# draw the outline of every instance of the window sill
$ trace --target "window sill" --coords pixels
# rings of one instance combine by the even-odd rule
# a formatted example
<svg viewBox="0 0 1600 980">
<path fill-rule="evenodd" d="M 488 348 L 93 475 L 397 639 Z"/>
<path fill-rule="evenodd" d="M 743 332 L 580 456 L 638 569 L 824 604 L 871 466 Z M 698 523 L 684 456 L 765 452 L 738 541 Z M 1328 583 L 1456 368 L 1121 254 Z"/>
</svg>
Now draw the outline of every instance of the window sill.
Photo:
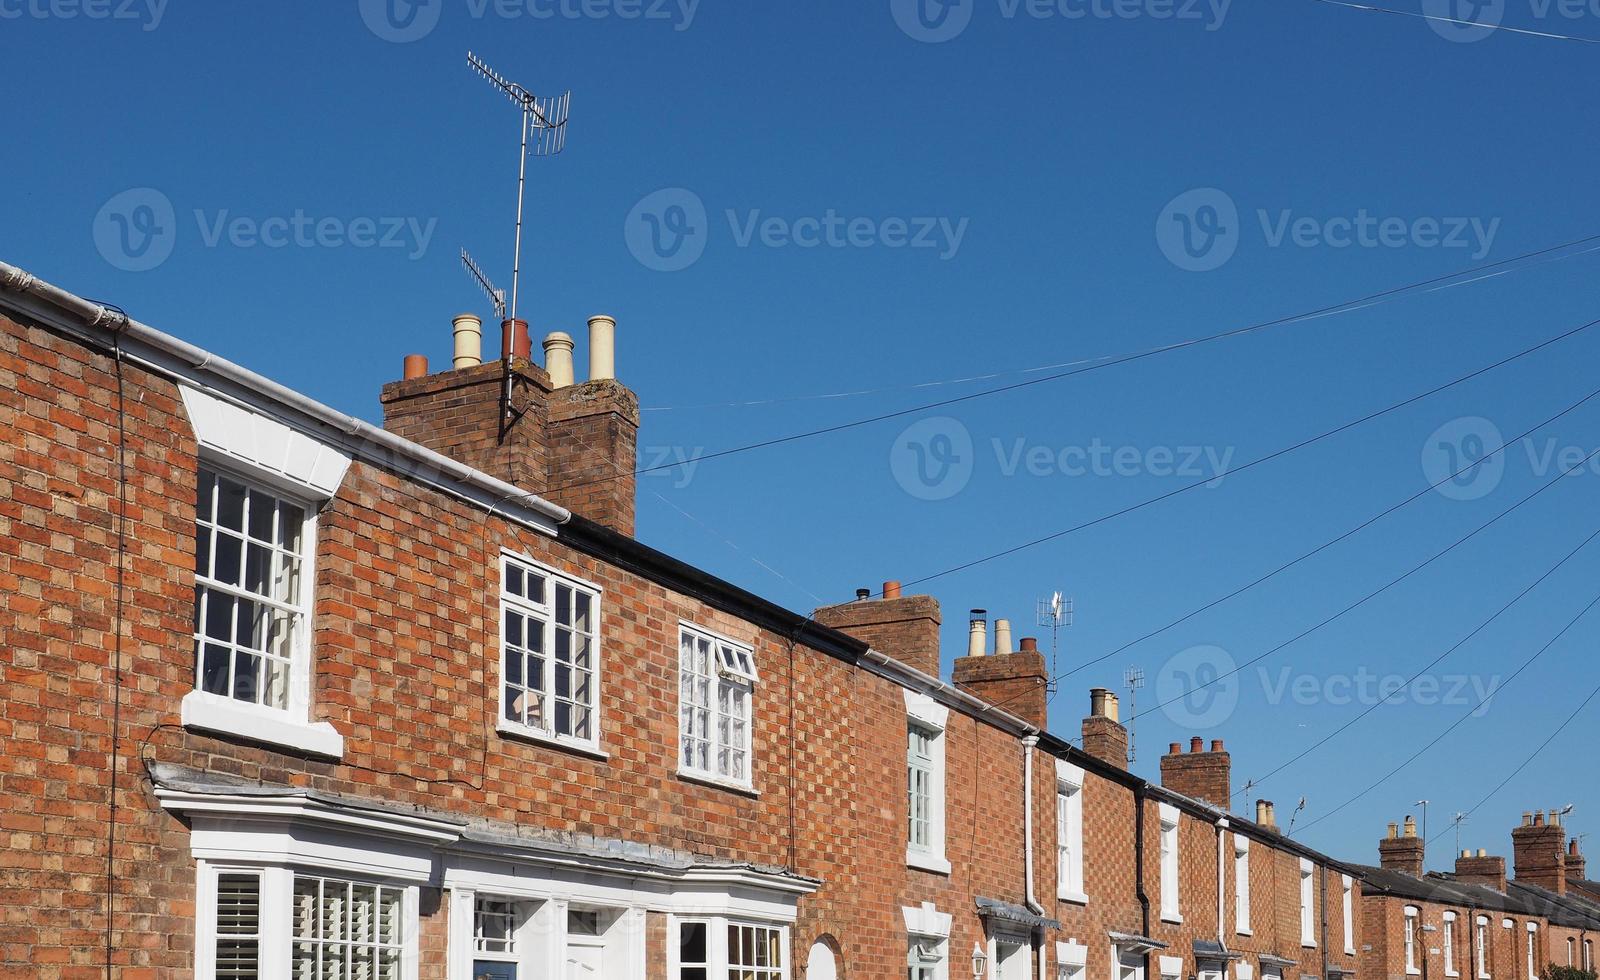
<svg viewBox="0 0 1600 980">
<path fill-rule="evenodd" d="M 1057 896 L 1059 901 L 1067 902 L 1080 905 L 1085 905 L 1089 902 L 1086 894 L 1080 891 L 1064 890 L 1059 890 Z"/>
<path fill-rule="evenodd" d="M 1301 939 L 1301 947 L 1304 949 L 1314 949 L 1318 948 L 1315 940 Z"/>
<path fill-rule="evenodd" d="M 577 741 L 508 722 L 497 719 L 496 730 L 501 735 L 563 750 L 602 761 L 608 761 L 610 756 L 595 744 Z"/>
<path fill-rule="evenodd" d="M 1407 976 L 1421 976 L 1422 970 L 1416 967 L 1407 967 L 1405 971 Z"/>
<path fill-rule="evenodd" d="M 1446 969 L 1445 972 L 1445 977 L 1455 978 L 1460 977 L 1459 971 L 1451 970 Z"/>
<path fill-rule="evenodd" d="M 761 794 L 752 785 L 693 770 L 680 768 L 677 773 L 678 777 L 685 781 L 724 790 L 746 796 L 755 799 L 759 799 Z"/>
<path fill-rule="evenodd" d="M 907 850 L 906 859 L 906 865 L 910 867 L 943 875 L 948 875 L 952 872 L 950 863 L 944 856 Z"/>
<path fill-rule="evenodd" d="M 1181 925 L 1183 921 L 1181 914 L 1175 913 L 1162 913 L 1159 920 L 1164 923 L 1176 924 Z"/>
<path fill-rule="evenodd" d="M 1253 930 L 1248 926 L 1241 926 L 1236 928 L 1236 934 L 1243 936 L 1253 936 Z"/>
<path fill-rule="evenodd" d="M 325 722 L 308 722 L 295 720 L 285 711 L 242 702 L 201 691 L 190 691 L 181 702 L 180 714 L 183 727 L 226 737 L 238 738 L 324 758 L 341 759 L 343 754 L 343 738 L 332 724 Z"/>
</svg>

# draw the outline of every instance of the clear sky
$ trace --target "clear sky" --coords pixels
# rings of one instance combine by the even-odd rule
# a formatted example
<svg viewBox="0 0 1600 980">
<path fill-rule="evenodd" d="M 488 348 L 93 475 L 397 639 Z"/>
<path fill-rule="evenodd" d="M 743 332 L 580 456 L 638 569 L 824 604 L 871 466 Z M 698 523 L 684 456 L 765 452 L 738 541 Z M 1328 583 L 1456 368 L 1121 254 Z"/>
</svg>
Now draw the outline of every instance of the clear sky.
<svg viewBox="0 0 1600 980">
<path fill-rule="evenodd" d="M 378 389 L 413 351 L 447 363 L 452 314 L 489 311 L 456 262 L 463 245 L 508 286 L 518 115 L 464 64 L 468 48 L 536 92 L 574 91 L 566 153 L 532 162 L 522 310 L 537 335 L 563 328 L 577 337 L 580 376 L 588 314 L 618 317 L 618 371 L 645 405 L 641 460 L 647 466 L 1042 376 L 1028 369 L 1148 348 L 1307 310 L 1599 233 L 1591 102 L 1600 49 L 1576 42 L 1470 31 L 1306 0 L 1008 0 L 751 3 L 722 0 L 344 0 L 0 0 L 12 135 L 0 147 L 0 257 L 351 412 L 379 419 Z M 892 578 L 910 581 L 1143 501 L 1411 397 L 1600 316 L 1593 286 L 1600 255 L 1580 256 L 952 406 L 640 478 L 640 538 L 800 611 Z M 1265 465 L 1066 537 L 925 584 L 943 603 L 947 653 L 964 648 L 967 609 L 980 606 L 1033 634 L 1034 601 L 1059 589 L 1076 600 L 1076 621 L 1059 636 L 1063 670 L 1103 656 L 1350 529 L 1591 392 L 1600 328 Z M 1272 797 L 1285 821 L 1305 795 L 1301 826 L 1327 813 L 1470 711 L 1472 715 L 1404 772 L 1305 834 L 1308 841 L 1352 860 L 1374 861 L 1381 829 L 1426 797 L 1434 834 L 1511 772 L 1597 684 L 1598 609 L 1512 681 L 1505 680 L 1596 596 L 1597 542 L 1395 699 L 1236 801 Z M 1229 741 L 1236 787 L 1273 770 L 1377 700 L 1378 678 L 1422 670 L 1598 528 L 1596 472 L 1583 470 L 1367 604 L 1193 698 L 1137 720 L 1138 769 L 1151 775 L 1165 743 L 1195 734 Z M 1277 647 L 1446 547 L 1599 445 L 1600 398 L 1508 450 L 1497 472 L 1421 499 L 1279 577 L 1067 678 L 1053 708 L 1058 733 L 1075 735 L 1091 685 L 1121 687 L 1125 668 L 1145 670 L 1142 706 Z M 1574 833 L 1600 827 L 1593 749 L 1600 699 L 1464 827 L 1460 843 L 1504 854 L 1521 810 L 1575 803 Z M 1532 0 L 1506 0 L 1489 11 L 1509 26 L 1600 38 L 1600 18 Z M 1392 0 L 1408 11 L 1448 9 L 1449 2 Z M 1447 867 L 1454 836 L 1445 833 L 1430 858 Z M 914 386 L 999 373 L 993 381 Z"/>
</svg>

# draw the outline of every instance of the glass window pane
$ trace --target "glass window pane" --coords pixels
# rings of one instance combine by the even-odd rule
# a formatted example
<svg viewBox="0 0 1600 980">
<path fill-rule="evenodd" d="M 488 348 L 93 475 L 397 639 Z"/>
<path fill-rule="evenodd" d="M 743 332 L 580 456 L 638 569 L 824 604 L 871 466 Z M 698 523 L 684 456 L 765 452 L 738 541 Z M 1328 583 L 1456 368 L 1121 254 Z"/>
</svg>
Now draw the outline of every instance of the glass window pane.
<svg viewBox="0 0 1600 980">
<path fill-rule="evenodd" d="M 705 923 L 683 923 L 680 927 L 680 942 L 679 961 L 684 964 L 702 964 L 707 962 L 708 944 L 707 927 Z"/>
<path fill-rule="evenodd" d="M 248 536 L 258 541 L 270 543 L 274 541 L 273 528 L 275 513 L 275 499 L 258 491 L 251 491 L 248 502 Z"/>
<path fill-rule="evenodd" d="M 246 490 L 243 485 L 225 477 L 219 477 L 215 523 L 221 526 L 241 533 L 244 529 L 244 503 Z"/>
<path fill-rule="evenodd" d="M 242 578 L 241 574 L 243 542 L 233 535 L 219 532 L 216 536 L 212 577 L 219 581 L 236 586 L 240 584 Z"/>
</svg>

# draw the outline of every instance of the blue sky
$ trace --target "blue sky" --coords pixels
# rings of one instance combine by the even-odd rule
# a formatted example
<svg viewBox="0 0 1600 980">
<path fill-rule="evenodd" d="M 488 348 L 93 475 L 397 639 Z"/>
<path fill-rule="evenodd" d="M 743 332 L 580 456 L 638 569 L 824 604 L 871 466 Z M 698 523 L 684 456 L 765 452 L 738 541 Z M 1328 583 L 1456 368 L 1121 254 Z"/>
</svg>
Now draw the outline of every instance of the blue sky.
<svg viewBox="0 0 1600 980">
<path fill-rule="evenodd" d="M 1504 33 L 1466 40 L 1447 26 L 1302 0 L 1208 3 L 973 0 L 947 9 L 886 1 L 822 4 L 437 0 L 385 14 L 382 3 L 0 0 L 0 47 L 24 109 L 0 152 L 5 180 L 0 256 L 349 411 L 377 419 L 377 392 L 413 350 L 445 363 L 452 314 L 486 309 L 455 260 L 465 245 L 503 282 L 509 278 L 517 114 L 464 66 L 468 48 L 539 93 L 574 90 L 567 153 L 532 163 L 522 311 L 535 330 L 582 334 L 588 314 L 618 317 L 618 371 L 646 405 L 641 461 L 647 465 L 871 416 L 1036 376 L 1029 369 L 1179 342 L 1595 234 L 1594 131 L 1576 109 L 1594 86 L 1592 46 Z M 1383 408 L 1600 316 L 1590 287 L 1600 256 L 1577 255 L 1505 275 L 940 409 L 640 478 L 640 538 L 801 611 L 891 578 L 909 581 L 1119 509 Z M 1600 337 L 1585 334 L 1284 458 L 1110 522 L 926 584 L 944 605 L 946 650 L 963 649 L 967 608 L 984 607 L 1030 634 L 1035 599 L 1059 589 L 1076 599 L 1076 622 L 1060 636 L 1063 669 L 1100 657 L 1330 539 L 1424 488 L 1453 450 L 1468 460 L 1589 394 Z M 1471 717 L 1398 777 L 1307 832 L 1306 840 L 1353 860 L 1373 860 L 1382 827 L 1427 797 L 1431 832 L 1477 801 L 1564 719 L 1596 682 L 1597 610 L 1482 706 L 1478 702 L 1594 597 L 1596 543 L 1391 703 L 1251 792 L 1316 820 L 1467 712 Z M 1409 675 L 1450 647 L 1596 529 L 1593 471 L 1551 489 L 1402 584 L 1239 674 L 1234 697 L 1138 718 L 1139 771 L 1153 774 L 1162 746 L 1193 734 L 1227 739 L 1240 788 L 1367 707 L 1382 675 Z M 1053 706 L 1057 732 L 1074 735 L 1092 685 L 1119 687 L 1126 667 L 1145 669 L 1144 707 L 1194 674 L 1261 655 L 1421 562 L 1560 472 L 1553 453 L 1594 451 L 1598 399 L 1505 453 L 1503 472 L 1418 502 L 1258 588 L 1068 678 Z M 1464 827 L 1461 844 L 1504 852 L 1521 810 L 1576 802 L 1575 833 L 1600 820 L 1600 791 L 1572 761 L 1600 714 L 1597 704 Z M 1600 38 L 1600 17 L 1569 17 L 1536 0 L 1508 0 L 1491 11 L 1509 26 Z M 1454 837 L 1446 833 L 1430 856 L 1444 867 Z M 1393 0 L 1409 11 L 1440 10 L 1434 0 Z"/>
</svg>

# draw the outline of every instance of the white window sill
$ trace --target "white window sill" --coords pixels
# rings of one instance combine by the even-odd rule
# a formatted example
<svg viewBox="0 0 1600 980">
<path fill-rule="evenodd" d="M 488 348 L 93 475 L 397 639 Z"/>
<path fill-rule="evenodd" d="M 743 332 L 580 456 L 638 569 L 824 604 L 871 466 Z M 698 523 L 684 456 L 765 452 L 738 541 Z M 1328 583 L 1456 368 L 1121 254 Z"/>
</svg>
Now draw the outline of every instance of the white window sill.
<svg viewBox="0 0 1600 980">
<path fill-rule="evenodd" d="M 1407 976 L 1420 976 L 1422 972 L 1420 968 L 1407 966 L 1405 971 Z"/>
<path fill-rule="evenodd" d="M 1178 924 L 1182 924 L 1183 919 L 1180 913 L 1172 913 L 1162 912 L 1160 915 L 1160 921 L 1164 923 Z"/>
<path fill-rule="evenodd" d="M 604 761 L 609 760 L 609 754 L 599 748 L 597 744 L 580 741 L 566 737 L 552 734 L 500 719 L 496 725 L 496 730 L 499 734 L 568 751 Z"/>
<path fill-rule="evenodd" d="M 948 875 L 952 872 L 950 863 L 943 855 L 907 850 L 906 861 L 907 866 L 943 875 Z"/>
<path fill-rule="evenodd" d="M 1317 949 L 1317 944 L 1314 940 L 1304 939 L 1301 940 L 1301 946 L 1305 949 Z"/>
<path fill-rule="evenodd" d="M 1459 977 L 1460 975 L 1459 971 L 1446 969 L 1445 972 L 1445 977 Z"/>
<path fill-rule="evenodd" d="M 754 798 L 759 798 L 761 794 L 750 784 L 691 769 L 680 768 L 677 773 L 678 777 L 683 780 L 725 790 Z"/>
<path fill-rule="evenodd" d="M 1086 906 L 1088 902 L 1088 898 L 1086 894 L 1080 891 L 1075 891 L 1068 889 L 1058 890 L 1058 900 Z"/>
<path fill-rule="evenodd" d="M 1243 936 L 1253 936 L 1253 930 L 1247 925 L 1243 926 L 1236 927 L 1236 934 Z"/>
<path fill-rule="evenodd" d="M 234 737 L 320 757 L 340 759 L 343 753 L 343 737 L 330 723 L 298 721 L 283 710 L 265 707 L 201 691 L 190 691 L 181 702 L 181 722 L 185 727 L 227 737 Z"/>
</svg>

